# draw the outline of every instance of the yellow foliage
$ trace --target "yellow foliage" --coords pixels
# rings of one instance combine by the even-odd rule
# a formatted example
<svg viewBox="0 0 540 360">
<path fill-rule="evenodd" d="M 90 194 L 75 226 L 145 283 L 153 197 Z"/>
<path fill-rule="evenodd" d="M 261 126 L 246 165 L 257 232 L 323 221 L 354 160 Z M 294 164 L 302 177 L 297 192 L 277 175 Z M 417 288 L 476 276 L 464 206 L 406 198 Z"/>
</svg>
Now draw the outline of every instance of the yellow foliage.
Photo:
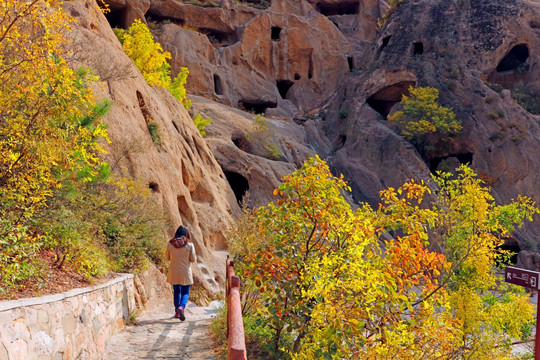
<svg viewBox="0 0 540 360">
<path fill-rule="evenodd" d="M 107 134 L 102 124 L 95 127 L 81 126 L 81 121 L 94 105 L 94 96 L 86 84 L 97 79 L 85 71 L 74 72 L 66 63 L 61 56 L 66 33 L 72 20 L 59 7 L 60 1 L 54 0 L 18 1 L 0 0 L 0 118 L 0 200 L 5 211 L 11 212 L 18 208 L 26 217 L 51 194 L 56 182 L 52 168 L 69 169 L 96 168 L 101 164 L 96 154 L 104 150 L 94 140 Z"/>
<path fill-rule="evenodd" d="M 125 52 L 133 61 L 136 66 L 141 72 L 147 83 L 152 86 L 167 88 L 175 98 L 177 98 L 188 110 L 191 106 L 191 101 L 187 99 L 186 94 L 185 86 L 189 72 L 187 67 L 182 67 L 174 80 L 171 81 L 170 66 L 167 61 L 171 59 L 171 55 L 168 51 L 164 51 L 161 45 L 155 41 L 148 27 L 137 18 L 127 31 L 120 29 L 115 29 L 115 32 L 122 44 Z"/>
<path fill-rule="evenodd" d="M 457 179 L 443 173 L 433 179 L 435 200 L 431 205 L 423 202 L 424 196 L 432 192 L 424 182 L 409 181 L 398 189 L 390 188 L 381 192 L 381 203 L 376 210 L 365 204 L 353 211 L 341 195 L 349 189 L 342 177 L 335 177 L 319 157 L 307 160 L 302 168 L 289 175 L 274 193 L 278 200 L 253 212 L 240 223 L 241 227 L 232 238 L 231 250 L 237 258 L 238 273 L 243 274 L 250 290 L 258 294 L 257 313 L 262 323 L 276 331 L 270 340 L 277 349 L 284 346 L 285 354 L 295 359 L 511 359 L 510 342 L 530 335 L 533 309 L 525 295 L 514 287 L 504 285 L 495 274 L 497 248 L 505 234 L 539 211 L 529 199 L 522 198 L 507 205 L 497 205 L 485 187 L 469 167 L 460 167 Z"/>
<path fill-rule="evenodd" d="M 397 111 L 388 117 L 389 121 L 397 126 L 402 135 L 408 140 L 420 145 L 424 145 L 430 136 L 437 135 L 445 139 L 449 136 L 454 135 L 460 132 L 462 128 L 460 120 L 456 120 L 454 112 L 450 109 L 436 104 L 440 92 L 436 89 L 431 87 L 421 87 L 417 88 L 409 87 L 409 96 L 403 95 L 401 102 L 403 106 L 403 110 Z"/>
<path fill-rule="evenodd" d="M 103 150 L 96 139 L 107 137 L 105 127 L 101 124 L 93 125 L 94 120 L 99 117 L 95 112 L 101 105 L 96 103 L 93 95 L 87 84 L 97 79 L 86 69 L 72 70 L 62 57 L 67 33 L 73 20 L 62 11 L 60 0 L 42 0 L 24 1 L 0 0 L 0 155 L 0 239 L 0 295 L 10 286 L 24 286 L 20 281 L 39 275 L 41 268 L 35 254 L 42 249 L 43 239 L 36 231 L 29 231 L 33 215 L 60 186 L 62 178 L 71 177 L 83 182 L 93 181 L 104 168 L 98 156 Z"/>
</svg>

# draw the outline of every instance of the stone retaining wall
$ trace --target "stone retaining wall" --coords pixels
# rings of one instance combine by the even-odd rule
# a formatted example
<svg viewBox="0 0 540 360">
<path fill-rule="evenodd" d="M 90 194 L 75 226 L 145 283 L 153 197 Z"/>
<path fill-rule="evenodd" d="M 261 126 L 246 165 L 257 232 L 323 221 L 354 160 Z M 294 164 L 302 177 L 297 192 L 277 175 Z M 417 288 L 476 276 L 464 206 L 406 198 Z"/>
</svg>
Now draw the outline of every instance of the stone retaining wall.
<svg viewBox="0 0 540 360">
<path fill-rule="evenodd" d="M 0 360 L 84 360 L 99 359 L 104 352 L 108 340 L 122 328 L 135 308 L 133 274 L 122 274 L 105 284 L 72 290 L 64 293 L 34 298 L 0 302 Z"/>
</svg>

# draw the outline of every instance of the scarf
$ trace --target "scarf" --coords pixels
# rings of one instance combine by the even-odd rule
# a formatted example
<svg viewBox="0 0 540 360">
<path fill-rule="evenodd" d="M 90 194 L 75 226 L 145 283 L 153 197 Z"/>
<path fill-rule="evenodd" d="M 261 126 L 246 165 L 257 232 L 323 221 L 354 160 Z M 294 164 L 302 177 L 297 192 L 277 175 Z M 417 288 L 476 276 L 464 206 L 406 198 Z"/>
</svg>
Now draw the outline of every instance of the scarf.
<svg viewBox="0 0 540 360">
<path fill-rule="evenodd" d="M 184 247 L 187 243 L 187 238 L 184 236 L 183 236 L 179 238 L 174 238 L 170 240 L 170 242 L 175 248 L 179 248 Z"/>
</svg>

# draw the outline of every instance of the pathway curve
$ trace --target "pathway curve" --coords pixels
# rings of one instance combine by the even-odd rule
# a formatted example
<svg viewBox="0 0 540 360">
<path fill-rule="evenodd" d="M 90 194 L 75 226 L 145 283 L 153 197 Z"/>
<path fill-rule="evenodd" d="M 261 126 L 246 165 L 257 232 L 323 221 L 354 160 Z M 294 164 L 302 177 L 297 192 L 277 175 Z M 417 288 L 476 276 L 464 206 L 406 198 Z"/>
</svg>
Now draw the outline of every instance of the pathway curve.
<svg viewBox="0 0 540 360">
<path fill-rule="evenodd" d="M 186 359 L 195 360 L 217 360 L 217 355 L 215 349 L 215 345 L 212 340 L 209 327 L 212 320 L 216 315 L 217 302 L 213 302 L 209 307 L 199 307 L 192 303 L 188 304 L 185 311 L 186 320 L 182 322 L 172 316 L 171 306 L 162 305 L 151 311 L 142 312 L 135 325 L 127 326 L 120 332 L 113 337 L 107 346 L 106 351 L 101 360 L 169 359 L 182 360 Z"/>
</svg>

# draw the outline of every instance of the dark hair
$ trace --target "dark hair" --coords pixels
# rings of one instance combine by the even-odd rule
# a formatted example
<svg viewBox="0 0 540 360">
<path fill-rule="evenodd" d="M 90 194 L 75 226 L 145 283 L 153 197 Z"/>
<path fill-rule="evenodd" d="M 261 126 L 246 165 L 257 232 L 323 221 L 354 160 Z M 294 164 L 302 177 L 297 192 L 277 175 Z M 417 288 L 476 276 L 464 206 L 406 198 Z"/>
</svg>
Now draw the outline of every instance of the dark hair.
<svg viewBox="0 0 540 360">
<path fill-rule="evenodd" d="M 182 225 L 178 227 L 174 236 L 175 238 L 179 238 L 183 236 L 184 236 L 188 239 L 192 238 L 191 237 L 190 232 L 188 228 Z"/>
</svg>

